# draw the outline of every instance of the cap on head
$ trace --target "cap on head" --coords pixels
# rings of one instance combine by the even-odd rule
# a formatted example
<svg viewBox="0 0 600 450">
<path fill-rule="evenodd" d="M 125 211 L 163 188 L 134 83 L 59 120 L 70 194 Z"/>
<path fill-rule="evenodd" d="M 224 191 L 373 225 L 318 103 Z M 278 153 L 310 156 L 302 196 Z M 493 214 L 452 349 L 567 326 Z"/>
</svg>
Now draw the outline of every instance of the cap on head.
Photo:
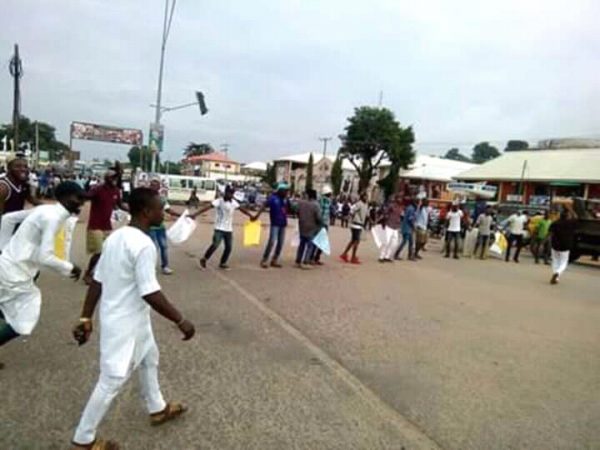
<svg viewBox="0 0 600 450">
<path fill-rule="evenodd" d="M 322 190 L 322 194 L 324 195 L 328 195 L 332 194 L 332 190 L 330 186 L 329 185 L 325 185 Z"/>
<path fill-rule="evenodd" d="M 285 191 L 289 190 L 289 188 L 288 184 L 284 182 L 281 182 L 277 184 L 277 186 L 276 190 L 279 191 Z"/>
</svg>

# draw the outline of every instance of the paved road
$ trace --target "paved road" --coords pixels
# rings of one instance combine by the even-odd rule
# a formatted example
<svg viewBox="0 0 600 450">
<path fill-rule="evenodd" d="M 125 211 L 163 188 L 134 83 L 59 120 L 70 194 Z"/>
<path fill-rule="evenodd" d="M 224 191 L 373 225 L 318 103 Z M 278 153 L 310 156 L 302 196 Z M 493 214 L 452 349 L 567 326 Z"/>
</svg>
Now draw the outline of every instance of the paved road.
<svg viewBox="0 0 600 450">
<path fill-rule="evenodd" d="M 598 267 L 571 266 L 560 286 L 548 286 L 549 270 L 525 257 L 520 265 L 493 260 L 444 260 L 432 244 L 423 261 L 378 265 L 372 241 L 363 242 L 364 266 L 341 265 L 331 257 L 324 268 L 305 272 L 292 268 L 260 270 L 260 249 L 235 247 L 231 272 L 198 271 L 189 255 L 201 254 L 212 232 L 206 221 L 186 246 L 170 250 L 176 275 L 161 278 L 165 292 L 195 321 L 199 333 L 194 342 L 182 343 L 174 329 L 158 317 L 154 322 L 161 353 L 161 380 L 166 397 L 187 400 L 192 411 L 182 420 L 159 429 L 148 428 L 134 379 L 116 402 L 100 433 L 119 440 L 127 449 L 406 449 L 434 448 L 467 449 L 600 449 L 600 288 Z M 64 449 L 97 376 L 97 338 L 81 349 L 70 342 L 69 329 L 77 316 L 85 288 L 45 272 L 40 281 L 44 297 L 43 317 L 33 337 L 5 346 L 0 353 L 8 367 L 0 373 L 3 406 L 0 410 L 0 449 Z M 337 227 L 332 232 L 333 248 L 341 248 L 348 234 Z M 76 259 L 83 260 L 83 233 L 79 228 L 76 241 Z M 290 262 L 292 249 L 286 248 L 286 261 Z M 241 242 L 240 228 L 236 230 L 237 245 Z"/>
</svg>

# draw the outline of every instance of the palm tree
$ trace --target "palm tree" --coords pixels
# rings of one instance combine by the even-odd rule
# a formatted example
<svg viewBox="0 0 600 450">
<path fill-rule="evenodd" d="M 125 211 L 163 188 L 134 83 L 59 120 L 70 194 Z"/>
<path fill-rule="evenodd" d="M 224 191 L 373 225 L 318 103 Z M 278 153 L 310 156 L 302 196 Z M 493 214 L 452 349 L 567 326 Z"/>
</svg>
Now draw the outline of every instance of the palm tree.
<svg viewBox="0 0 600 450">
<path fill-rule="evenodd" d="M 183 152 L 185 157 L 195 156 L 199 156 L 209 154 L 214 152 L 214 148 L 210 144 L 206 143 L 200 143 L 190 142 L 186 147 Z"/>
</svg>

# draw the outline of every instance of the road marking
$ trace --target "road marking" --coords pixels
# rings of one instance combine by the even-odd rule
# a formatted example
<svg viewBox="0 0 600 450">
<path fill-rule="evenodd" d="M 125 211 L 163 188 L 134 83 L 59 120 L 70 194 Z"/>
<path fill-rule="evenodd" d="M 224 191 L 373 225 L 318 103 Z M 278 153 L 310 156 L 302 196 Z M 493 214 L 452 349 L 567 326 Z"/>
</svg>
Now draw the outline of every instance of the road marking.
<svg viewBox="0 0 600 450">
<path fill-rule="evenodd" d="M 234 280 L 219 271 L 211 269 L 214 274 L 223 281 L 228 284 L 265 315 L 305 347 L 319 360 L 332 371 L 333 375 L 343 382 L 357 395 L 377 412 L 380 417 L 396 427 L 409 442 L 405 443 L 407 448 L 431 449 L 440 450 L 440 446 L 413 423 L 396 410 L 383 401 L 377 394 L 364 384 L 346 368 L 314 343 L 298 329 L 277 312 L 267 306 L 255 296 Z"/>
</svg>

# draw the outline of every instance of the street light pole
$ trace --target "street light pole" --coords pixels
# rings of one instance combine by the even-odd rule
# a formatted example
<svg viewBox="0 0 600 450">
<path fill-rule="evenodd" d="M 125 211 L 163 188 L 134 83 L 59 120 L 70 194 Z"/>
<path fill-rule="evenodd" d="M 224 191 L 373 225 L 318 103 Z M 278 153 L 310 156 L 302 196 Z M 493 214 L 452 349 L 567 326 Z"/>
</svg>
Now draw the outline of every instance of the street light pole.
<svg viewBox="0 0 600 450">
<path fill-rule="evenodd" d="M 160 124 L 162 109 L 161 110 L 162 90 L 162 86 L 164 66 L 164 61 L 166 46 L 174 11 L 176 0 L 172 0 L 171 7 L 169 13 L 169 8 L 170 0 L 165 0 L 165 7 L 163 25 L 163 30 L 161 44 L 161 50 L 159 72 L 157 92 L 157 97 L 155 115 L 155 123 L 158 127 Z M 156 165 L 156 154 L 158 149 L 152 149 L 152 160 L 151 171 L 155 173 Z"/>
</svg>

